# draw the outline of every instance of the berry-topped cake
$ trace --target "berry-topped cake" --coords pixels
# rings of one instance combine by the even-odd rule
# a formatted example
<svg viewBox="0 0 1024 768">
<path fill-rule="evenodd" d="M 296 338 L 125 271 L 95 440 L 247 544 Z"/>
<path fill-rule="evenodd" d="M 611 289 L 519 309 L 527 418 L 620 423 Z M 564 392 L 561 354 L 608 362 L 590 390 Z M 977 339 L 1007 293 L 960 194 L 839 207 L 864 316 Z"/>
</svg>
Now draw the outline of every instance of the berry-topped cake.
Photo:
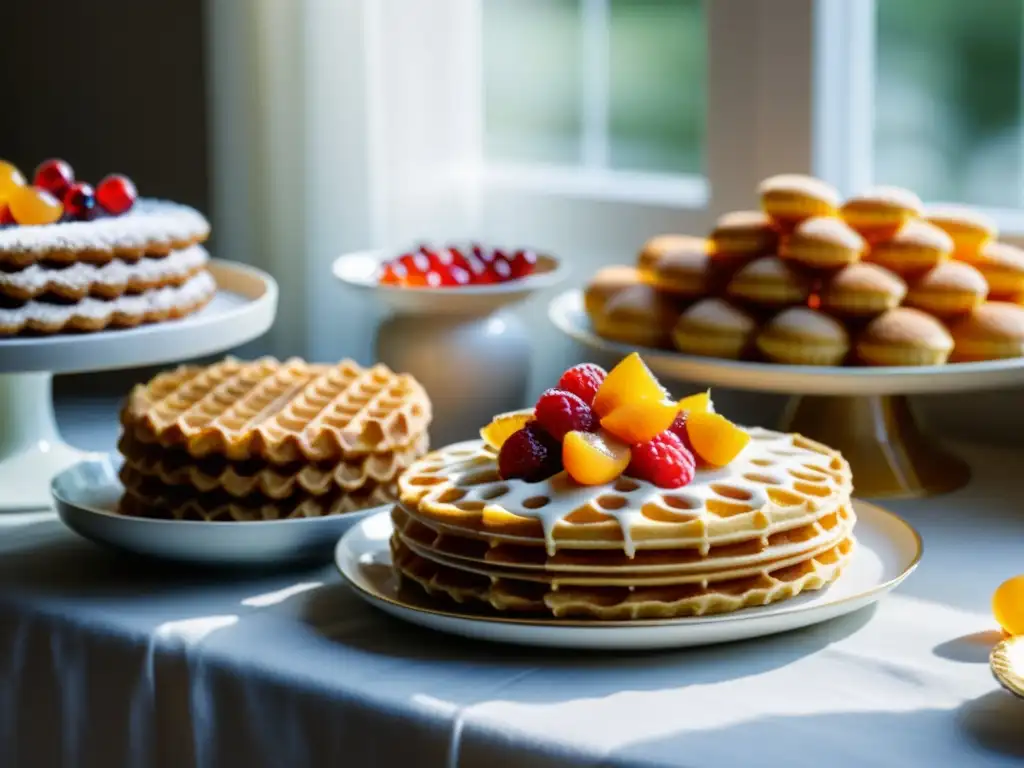
<svg viewBox="0 0 1024 768">
<path fill-rule="evenodd" d="M 217 286 L 206 268 L 209 256 L 202 245 L 211 230 L 205 218 L 191 207 L 164 201 L 139 198 L 133 182 L 123 175 L 110 174 L 94 185 L 75 178 L 74 170 L 64 160 L 52 159 L 39 164 L 30 184 L 15 166 L 0 159 L 0 337 L 120 328 L 182 317 L 203 307 L 213 297 Z"/>
<path fill-rule="evenodd" d="M 487 610 L 617 620 L 675 617 L 719 613 L 773 602 L 825 587 L 839 576 L 854 550 L 851 470 L 839 452 L 798 435 L 737 426 L 714 410 L 709 392 L 673 401 L 635 352 L 608 373 L 591 363 L 566 370 L 555 388 L 545 391 L 531 410 L 502 414 L 481 430 L 482 440 L 456 444 L 431 453 L 414 463 L 399 479 L 400 502 L 393 508 L 392 558 L 397 574 L 408 587 Z"/>
</svg>

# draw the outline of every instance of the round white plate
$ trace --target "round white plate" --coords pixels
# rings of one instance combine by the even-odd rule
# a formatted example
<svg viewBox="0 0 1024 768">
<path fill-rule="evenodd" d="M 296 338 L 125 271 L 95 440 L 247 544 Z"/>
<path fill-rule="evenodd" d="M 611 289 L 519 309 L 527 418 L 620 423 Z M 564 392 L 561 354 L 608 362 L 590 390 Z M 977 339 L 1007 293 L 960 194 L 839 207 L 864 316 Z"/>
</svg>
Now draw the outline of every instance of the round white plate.
<svg viewBox="0 0 1024 768">
<path fill-rule="evenodd" d="M 374 297 L 397 312 L 407 314 L 487 314 L 503 306 L 523 300 L 536 290 L 554 286 L 564 279 L 566 270 L 559 260 L 544 254 L 539 254 L 535 272 L 528 276 L 498 284 L 465 286 L 454 288 L 407 287 L 380 285 L 375 278 L 382 264 L 394 254 L 378 251 L 362 251 L 343 255 L 334 260 L 333 271 L 335 277 L 353 288 L 373 293 Z"/>
<path fill-rule="evenodd" d="M 114 512 L 124 489 L 117 476 L 120 460 L 112 455 L 78 462 L 53 478 L 51 489 L 58 514 L 64 523 L 78 534 L 99 544 L 138 555 L 200 565 L 235 566 L 280 565 L 302 562 L 327 562 L 340 536 L 362 519 L 387 508 L 378 507 L 344 515 L 275 521 L 221 522 L 163 520 L 128 517 Z"/>
<path fill-rule="evenodd" d="M 822 622 L 870 605 L 898 585 L 916 568 L 922 553 L 922 542 L 916 531 L 902 519 L 874 505 L 855 500 L 858 522 L 854 531 L 858 542 L 854 557 L 842 576 L 828 588 L 774 604 L 717 616 L 623 622 L 493 616 L 464 610 L 455 604 L 429 598 L 421 589 L 400 589 L 392 571 L 388 541 L 393 527 L 387 512 L 365 518 L 338 542 L 335 557 L 337 568 L 359 596 L 371 604 L 399 618 L 428 628 L 477 639 L 526 645 L 601 650 L 675 648 L 729 642 L 778 633 Z"/>
<path fill-rule="evenodd" d="M 639 349 L 647 365 L 659 376 L 739 389 L 802 395 L 888 395 L 980 390 L 1024 383 L 1024 357 L 973 363 L 959 363 L 934 366 L 842 367 L 789 365 L 736 361 L 690 355 L 679 352 L 637 347 L 604 339 L 596 334 L 584 309 L 582 292 L 577 288 L 560 294 L 549 304 L 549 317 L 559 329 L 577 341 L 591 348 L 624 355 Z"/>
<path fill-rule="evenodd" d="M 88 333 L 0 339 L 0 373 L 23 373 L 39 371 L 65 373 L 134 367 L 168 362 L 220 352 L 258 337 L 271 327 L 276 311 L 278 288 L 273 278 L 261 270 L 228 261 L 210 260 L 209 269 L 218 284 L 218 293 L 202 311 L 178 320 L 144 325 L 135 328 Z"/>
</svg>

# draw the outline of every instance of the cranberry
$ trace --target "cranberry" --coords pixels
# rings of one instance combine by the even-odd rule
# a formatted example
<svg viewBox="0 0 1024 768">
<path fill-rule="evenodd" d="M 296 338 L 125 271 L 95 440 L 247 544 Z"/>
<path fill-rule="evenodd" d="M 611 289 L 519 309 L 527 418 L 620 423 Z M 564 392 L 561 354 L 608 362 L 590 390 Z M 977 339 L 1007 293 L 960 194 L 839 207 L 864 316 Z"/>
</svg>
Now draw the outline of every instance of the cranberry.
<svg viewBox="0 0 1024 768">
<path fill-rule="evenodd" d="M 530 482 L 539 482 L 561 471 L 561 447 L 535 422 L 529 422 L 526 426 L 509 436 L 502 446 L 498 456 L 499 473 L 502 478 L 507 480 L 517 478 Z"/>
<path fill-rule="evenodd" d="M 64 215 L 72 220 L 86 221 L 91 220 L 96 215 L 96 198 L 92 186 L 83 182 L 78 182 L 71 185 L 63 197 Z"/>
<path fill-rule="evenodd" d="M 137 198 L 137 192 L 134 184 L 128 177 L 118 174 L 112 174 L 105 177 L 98 186 L 96 192 L 96 197 L 99 204 L 106 212 L 115 215 L 120 215 L 128 212 L 133 206 Z"/>
<path fill-rule="evenodd" d="M 66 161 L 59 159 L 49 159 L 40 164 L 36 169 L 33 180 L 33 185 L 50 193 L 59 200 L 63 198 L 69 188 L 74 182 L 74 173 L 72 168 Z"/>
<path fill-rule="evenodd" d="M 533 251 L 527 250 L 517 250 L 510 261 L 511 275 L 513 279 L 528 276 L 534 271 L 537 260 L 537 256 Z"/>
</svg>

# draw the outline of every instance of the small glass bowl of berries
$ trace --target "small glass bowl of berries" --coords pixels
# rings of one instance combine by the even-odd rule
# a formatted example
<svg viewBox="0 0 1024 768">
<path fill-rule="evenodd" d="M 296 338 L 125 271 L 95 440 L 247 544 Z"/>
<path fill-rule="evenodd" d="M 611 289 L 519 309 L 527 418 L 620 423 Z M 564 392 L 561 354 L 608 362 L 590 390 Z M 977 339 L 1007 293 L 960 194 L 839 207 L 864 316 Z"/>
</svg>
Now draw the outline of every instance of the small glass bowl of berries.
<svg viewBox="0 0 1024 768">
<path fill-rule="evenodd" d="M 424 313 L 484 313 L 525 298 L 532 291 L 559 283 L 564 276 L 561 264 L 554 257 L 525 248 L 499 248 L 470 242 L 469 244 L 421 245 L 399 253 L 361 252 L 341 256 L 334 264 L 334 275 L 349 285 L 374 292 L 386 303 L 398 311 Z"/>
</svg>

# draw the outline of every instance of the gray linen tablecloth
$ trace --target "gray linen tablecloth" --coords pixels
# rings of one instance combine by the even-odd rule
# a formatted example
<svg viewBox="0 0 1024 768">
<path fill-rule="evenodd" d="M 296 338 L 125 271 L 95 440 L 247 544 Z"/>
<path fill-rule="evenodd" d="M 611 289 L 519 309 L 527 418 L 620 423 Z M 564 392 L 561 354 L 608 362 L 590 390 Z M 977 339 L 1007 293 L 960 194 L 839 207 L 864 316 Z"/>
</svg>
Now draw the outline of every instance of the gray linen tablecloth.
<svg viewBox="0 0 1024 768">
<path fill-rule="evenodd" d="M 75 537 L 49 513 L 0 516 L 0 766 L 111 768 L 118 766 L 477 766 L 673 765 L 684 766 L 1018 766 L 1024 759 L 1024 704 L 999 689 L 987 669 L 986 656 L 996 636 L 989 610 L 990 593 L 1005 578 L 1024 570 L 1024 510 L 1021 503 L 1019 455 L 978 448 L 967 451 L 977 473 L 970 487 L 947 497 L 888 504 L 917 526 L 925 538 L 925 559 L 915 576 L 877 607 L 807 630 L 737 644 L 674 652 L 623 654 L 554 652 L 470 642 L 405 625 L 363 604 L 342 585 L 333 569 L 254 575 L 194 572 L 117 557 Z"/>
</svg>

